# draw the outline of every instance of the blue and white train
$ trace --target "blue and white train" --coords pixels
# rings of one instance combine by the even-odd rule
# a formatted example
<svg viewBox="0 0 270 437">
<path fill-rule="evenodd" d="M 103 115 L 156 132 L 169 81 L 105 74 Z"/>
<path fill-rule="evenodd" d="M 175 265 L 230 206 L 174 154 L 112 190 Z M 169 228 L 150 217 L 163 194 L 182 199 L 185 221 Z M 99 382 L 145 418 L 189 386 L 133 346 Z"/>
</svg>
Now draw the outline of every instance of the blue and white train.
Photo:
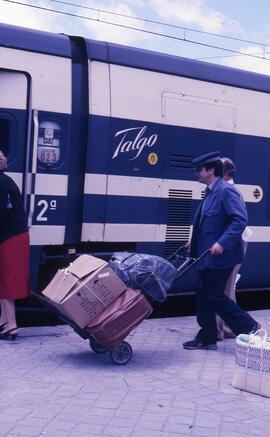
<svg viewBox="0 0 270 437">
<path fill-rule="evenodd" d="M 194 156 L 216 150 L 233 159 L 238 167 L 236 180 L 246 202 L 249 215 L 249 226 L 253 231 L 239 285 L 240 289 L 267 288 L 270 284 L 269 256 L 270 250 L 270 129 L 269 125 L 270 103 L 270 77 L 163 54 L 77 37 L 42 32 L 1 24 L 0 29 L 0 148 L 7 154 L 9 163 L 8 173 L 16 182 L 22 191 L 28 216 L 31 239 L 31 260 L 33 287 L 37 288 L 40 264 L 76 253 L 109 254 L 117 250 L 125 250 L 168 255 L 189 238 L 193 214 L 202 195 L 203 186 L 197 182 L 191 162 Z"/>
</svg>

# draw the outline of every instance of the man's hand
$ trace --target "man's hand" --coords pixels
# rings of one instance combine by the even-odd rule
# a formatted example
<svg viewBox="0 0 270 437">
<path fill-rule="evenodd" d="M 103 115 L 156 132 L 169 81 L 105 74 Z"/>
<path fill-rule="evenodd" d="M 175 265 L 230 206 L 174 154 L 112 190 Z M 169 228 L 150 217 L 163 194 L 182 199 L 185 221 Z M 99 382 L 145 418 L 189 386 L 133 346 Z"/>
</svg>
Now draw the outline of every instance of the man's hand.
<svg viewBox="0 0 270 437">
<path fill-rule="evenodd" d="M 216 243 L 218 242 L 214 243 L 210 250 L 212 255 L 219 255 L 223 253 L 224 252 L 224 248 L 218 243 Z"/>
</svg>

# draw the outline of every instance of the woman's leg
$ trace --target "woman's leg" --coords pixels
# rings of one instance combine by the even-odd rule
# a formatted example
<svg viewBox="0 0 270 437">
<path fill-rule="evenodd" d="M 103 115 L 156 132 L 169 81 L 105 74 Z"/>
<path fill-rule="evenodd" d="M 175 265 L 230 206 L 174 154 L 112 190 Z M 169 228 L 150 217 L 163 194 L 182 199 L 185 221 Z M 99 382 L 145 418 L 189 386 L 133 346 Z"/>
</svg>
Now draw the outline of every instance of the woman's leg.
<svg viewBox="0 0 270 437">
<path fill-rule="evenodd" d="M 5 307 L 5 299 L 0 299 L 1 314 L 0 315 L 0 329 L 3 329 L 4 325 L 7 323 L 7 319 Z"/>
<path fill-rule="evenodd" d="M 0 323 L 3 319 L 3 321 L 0 325 L 4 323 L 6 324 L 2 332 L 3 333 L 7 331 L 12 330 L 17 328 L 16 317 L 15 306 L 15 302 L 12 300 L 4 299 L 0 299 L 1 305 L 1 312 Z"/>
</svg>

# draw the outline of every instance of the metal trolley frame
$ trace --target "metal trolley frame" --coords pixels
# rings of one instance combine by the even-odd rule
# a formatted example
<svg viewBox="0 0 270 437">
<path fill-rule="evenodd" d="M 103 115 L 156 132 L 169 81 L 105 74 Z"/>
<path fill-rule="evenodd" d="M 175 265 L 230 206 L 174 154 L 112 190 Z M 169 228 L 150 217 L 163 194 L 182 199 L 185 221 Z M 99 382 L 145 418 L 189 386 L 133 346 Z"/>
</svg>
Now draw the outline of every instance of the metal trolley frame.
<svg viewBox="0 0 270 437">
<path fill-rule="evenodd" d="M 95 338 L 83 329 L 79 327 L 76 323 L 71 320 L 51 303 L 47 298 L 36 293 L 31 294 L 39 301 L 46 306 L 50 308 L 57 317 L 67 324 L 82 338 L 89 341 L 89 346 L 92 351 L 98 354 L 109 353 L 113 363 L 119 365 L 124 365 L 128 363 L 132 357 L 133 353 L 133 350 L 130 344 L 125 340 L 115 347 L 111 349 L 106 348 L 97 342 Z"/>
</svg>

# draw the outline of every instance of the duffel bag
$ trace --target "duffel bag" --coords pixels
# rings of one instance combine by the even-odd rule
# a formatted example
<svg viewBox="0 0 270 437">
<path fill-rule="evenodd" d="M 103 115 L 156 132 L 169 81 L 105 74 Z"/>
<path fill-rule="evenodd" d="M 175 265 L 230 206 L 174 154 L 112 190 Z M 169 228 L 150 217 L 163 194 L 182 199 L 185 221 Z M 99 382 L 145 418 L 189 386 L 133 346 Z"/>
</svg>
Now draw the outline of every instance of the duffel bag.
<svg viewBox="0 0 270 437">
<path fill-rule="evenodd" d="M 112 257 L 109 264 L 116 273 L 123 281 L 128 286 L 132 288 L 138 288 L 149 297 L 156 301 L 162 302 L 166 300 L 168 291 L 171 287 L 173 282 L 176 278 L 177 272 L 176 268 L 168 261 L 161 257 L 153 255 L 141 254 L 125 252 L 115 252 Z"/>
</svg>

